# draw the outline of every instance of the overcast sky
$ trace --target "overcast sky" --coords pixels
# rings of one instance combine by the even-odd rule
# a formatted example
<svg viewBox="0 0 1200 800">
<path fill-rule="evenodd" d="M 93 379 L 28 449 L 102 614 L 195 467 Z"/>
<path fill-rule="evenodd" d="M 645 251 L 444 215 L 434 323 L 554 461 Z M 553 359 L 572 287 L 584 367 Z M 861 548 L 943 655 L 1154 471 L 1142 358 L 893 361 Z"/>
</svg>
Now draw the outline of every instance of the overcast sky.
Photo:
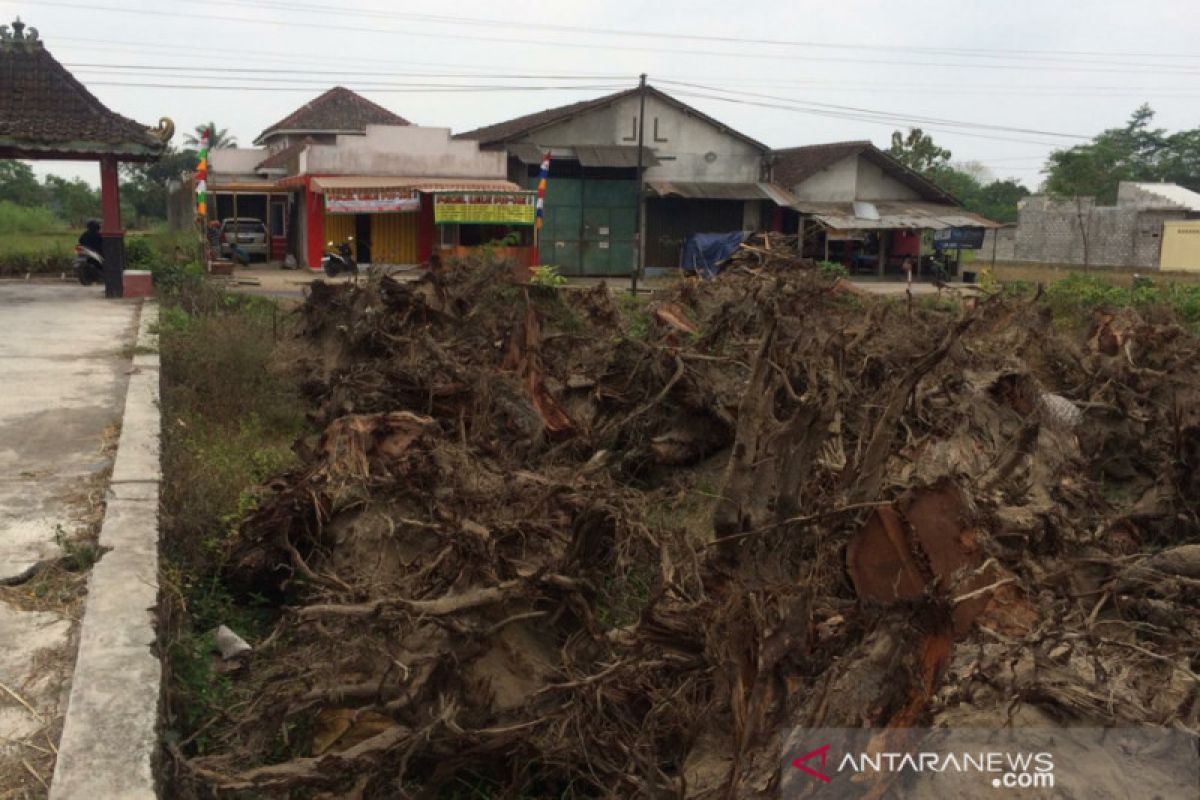
<svg viewBox="0 0 1200 800">
<path fill-rule="evenodd" d="M 380 0 L 206 0 L 0 0 L 0 15 L 37 27 L 49 50 L 112 109 L 149 125 L 170 116 L 181 134 L 211 118 L 248 146 L 261 130 L 333 84 L 347 85 L 417 124 L 463 130 L 630 86 L 644 70 L 654 84 L 742 132 L 775 147 L 865 138 L 886 147 L 892 130 L 914 124 L 902 118 L 938 118 L 921 125 L 960 160 L 981 160 L 998 177 L 1015 177 L 1036 188 L 1039 168 L 1049 150 L 1081 141 L 1050 134 L 1090 135 L 1123 122 L 1141 101 L 1154 106 L 1158 124 L 1172 130 L 1200 126 L 1200 13 L 1194 0 L 837 0 L 752 3 L 666 0 L 651 3 L 614 0 L 583 2 L 384 2 Z M 39 169 L 99 182 L 96 166 L 53 163 Z M 446 83 L 472 90 L 447 91 Z"/>
</svg>

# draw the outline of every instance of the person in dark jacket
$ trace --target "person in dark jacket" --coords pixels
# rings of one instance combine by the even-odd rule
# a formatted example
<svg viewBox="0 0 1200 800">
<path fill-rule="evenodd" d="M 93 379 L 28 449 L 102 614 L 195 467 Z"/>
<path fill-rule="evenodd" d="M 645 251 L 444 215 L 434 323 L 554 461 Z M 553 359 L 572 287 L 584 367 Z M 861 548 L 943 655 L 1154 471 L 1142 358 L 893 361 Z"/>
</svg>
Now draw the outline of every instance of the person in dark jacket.
<svg viewBox="0 0 1200 800">
<path fill-rule="evenodd" d="M 81 235 L 78 240 L 78 244 L 91 250 L 98 254 L 102 254 L 103 248 L 103 239 L 100 233 L 100 223 L 96 220 L 89 220 L 86 224 L 86 229 Z"/>
</svg>

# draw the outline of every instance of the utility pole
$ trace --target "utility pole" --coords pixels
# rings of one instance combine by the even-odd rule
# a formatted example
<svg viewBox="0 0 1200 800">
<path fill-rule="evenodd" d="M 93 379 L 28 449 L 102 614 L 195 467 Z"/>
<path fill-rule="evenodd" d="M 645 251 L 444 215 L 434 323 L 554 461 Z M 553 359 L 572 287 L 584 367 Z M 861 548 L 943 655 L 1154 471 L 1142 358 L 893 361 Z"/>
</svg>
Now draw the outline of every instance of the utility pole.
<svg viewBox="0 0 1200 800">
<path fill-rule="evenodd" d="M 639 103 L 637 149 L 637 178 L 636 182 L 637 200 L 635 223 L 634 254 L 634 259 L 631 286 L 631 293 L 636 295 L 638 288 L 638 282 L 642 268 L 642 239 L 643 235 L 642 226 L 642 220 L 644 213 L 644 165 L 643 161 L 644 123 L 646 96 L 646 73 L 641 73 L 639 83 Z"/>
</svg>

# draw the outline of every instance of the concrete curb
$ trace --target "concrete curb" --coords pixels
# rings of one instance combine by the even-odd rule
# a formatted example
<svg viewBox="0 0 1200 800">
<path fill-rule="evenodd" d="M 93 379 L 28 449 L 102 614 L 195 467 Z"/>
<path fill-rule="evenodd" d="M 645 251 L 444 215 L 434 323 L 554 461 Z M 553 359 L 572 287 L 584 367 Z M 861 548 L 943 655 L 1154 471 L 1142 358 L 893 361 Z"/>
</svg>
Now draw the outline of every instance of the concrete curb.
<svg viewBox="0 0 1200 800">
<path fill-rule="evenodd" d="M 159 455 L 161 424 L 159 404 L 160 374 L 157 335 L 150 333 L 158 318 L 158 305 L 148 299 L 142 305 L 135 353 L 126 396 L 123 420 L 99 543 L 106 551 L 91 571 L 80 633 L 79 647 L 59 750 L 49 796 L 51 800 L 136 800 L 156 798 L 155 761 L 158 750 L 157 727 L 162 665 L 153 650 L 158 592 L 158 509 L 161 472 Z"/>
</svg>

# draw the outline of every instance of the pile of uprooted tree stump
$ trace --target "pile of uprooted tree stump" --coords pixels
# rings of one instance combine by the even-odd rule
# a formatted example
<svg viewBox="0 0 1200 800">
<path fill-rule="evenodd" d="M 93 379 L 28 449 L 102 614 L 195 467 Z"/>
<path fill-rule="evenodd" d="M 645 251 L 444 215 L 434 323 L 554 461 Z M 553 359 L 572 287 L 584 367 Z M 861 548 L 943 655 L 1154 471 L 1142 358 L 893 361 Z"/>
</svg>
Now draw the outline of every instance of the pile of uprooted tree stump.
<svg viewBox="0 0 1200 800">
<path fill-rule="evenodd" d="M 299 314 L 298 332 L 311 356 L 301 365 L 317 435 L 298 444 L 302 466 L 269 482 L 229 549 L 225 582 L 237 592 L 267 596 L 283 609 L 276 628 L 229 677 L 236 703 L 208 732 L 206 750 L 174 748 L 178 797 L 757 797 L 777 791 L 784 727 L 902 727 L 924 725 L 1163 725 L 1198 730 L 1200 554 L 1197 513 L 1200 482 L 1200 342 L 1165 317 L 1146 320 L 1125 309 L 1099 314 L 1088 331 L 1059 328 L 1038 300 L 989 297 L 969 306 L 903 305 L 853 294 L 794 259 L 772 259 L 708 282 L 683 282 L 648 299 L 511 283 L 507 266 L 470 262 L 408 284 L 377 275 L 357 286 L 316 284 Z"/>
</svg>

